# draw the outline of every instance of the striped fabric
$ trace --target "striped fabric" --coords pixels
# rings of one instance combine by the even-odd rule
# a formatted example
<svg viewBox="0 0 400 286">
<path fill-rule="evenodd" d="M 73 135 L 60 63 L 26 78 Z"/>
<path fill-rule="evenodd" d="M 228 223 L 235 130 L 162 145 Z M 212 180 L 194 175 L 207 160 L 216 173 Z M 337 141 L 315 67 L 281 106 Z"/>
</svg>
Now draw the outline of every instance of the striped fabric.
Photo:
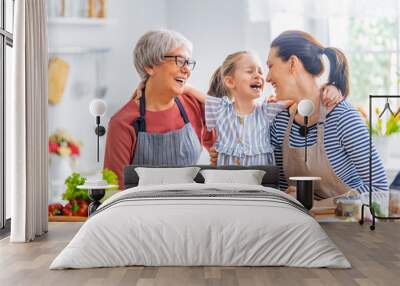
<svg viewBox="0 0 400 286">
<path fill-rule="evenodd" d="M 199 158 L 202 148 L 198 138 L 190 123 L 188 123 L 183 128 L 165 133 L 161 134 L 156 133 L 138 132 L 137 145 L 134 156 L 133 164 L 138 165 L 165 166 L 179 166 L 192 165 L 196 164 Z"/>
<path fill-rule="evenodd" d="M 140 98 L 140 113 L 141 117 L 132 124 L 137 132 L 137 141 L 136 148 L 133 155 L 133 164 L 138 165 L 165 166 L 174 166 L 191 165 L 195 164 L 198 160 L 202 151 L 202 147 L 197 135 L 190 122 L 186 112 L 181 102 L 178 97 L 175 98 L 175 102 L 180 112 L 180 114 L 185 124 L 181 129 L 171 131 L 164 133 L 150 133 L 146 131 L 145 104 L 145 98 L 144 96 Z"/>
<path fill-rule="evenodd" d="M 365 124 L 356 110 L 347 102 L 344 101 L 336 106 L 327 116 L 325 126 L 324 143 L 328 159 L 333 169 L 345 184 L 361 193 L 369 191 L 369 134 Z M 280 167 L 280 187 L 283 191 L 289 185 L 284 176 L 282 164 L 282 147 L 285 131 L 287 127 L 289 119 L 289 113 L 287 109 L 278 114 L 271 128 L 271 142 L 275 149 L 276 164 Z M 374 146 L 372 147 L 372 162 L 373 168 L 372 173 L 374 190 L 379 190 L 388 191 L 388 184 L 384 167 Z M 300 126 L 294 121 L 290 136 L 290 146 L 295 147 L 304 147 L 304 139 L 299 132 Z M 316 125 L 310 127 L 309 132 L 307 146 L 315 145 L 317 138 L 317 130 Z"/>
<path fill-rule="evenodd" d="M 255 110 L 251 114 L 242 117 L 236 114 L 233 103 L 227 97 L 221 98 L 207 96 L 205 106 L 205 119 L 208 130 L 216 129 L 217 133 L 216 149 L 219 154 L 217 164 L 218 166 L 229 165 L 240 165 L 244 166 L 259 165 L 271 165 L 275 164 L 273 149 L 270 143 L 270 127 L 275 116 L 284 109 L 284 105 L 280 103 L 269 104 L 265 103 L 256 106 Z"/>
</svg>

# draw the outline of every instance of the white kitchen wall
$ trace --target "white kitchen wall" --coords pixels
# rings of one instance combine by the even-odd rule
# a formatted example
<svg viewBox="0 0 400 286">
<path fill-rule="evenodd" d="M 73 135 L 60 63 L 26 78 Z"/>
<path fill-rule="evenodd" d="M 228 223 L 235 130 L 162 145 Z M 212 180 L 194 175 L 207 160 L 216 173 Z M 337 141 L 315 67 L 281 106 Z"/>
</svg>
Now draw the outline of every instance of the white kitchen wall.
<svg viewBox="0 0 400 286">
<path fill-rule="evenodd" d="M 182 33 L 190 39 L 194 45 L 194 51 L 193 56 L 197 61 L 197 66 L 190 79 L 190 83 L 206 91 L 209 83 L 210 76 L 228 54 L 242 50 L 250 50 L 258 54 L 264 64 L 269 41 L 269 29 L 267 23 L 251 23 L 249 18 L 248 9 L 248 1 L 244 0 L 219 1 L 207 0 L 197 0 L 191 1 L 169 0 L 167 8 L 167 20 L 168 28 L 176 30 Z"/>
</svg>

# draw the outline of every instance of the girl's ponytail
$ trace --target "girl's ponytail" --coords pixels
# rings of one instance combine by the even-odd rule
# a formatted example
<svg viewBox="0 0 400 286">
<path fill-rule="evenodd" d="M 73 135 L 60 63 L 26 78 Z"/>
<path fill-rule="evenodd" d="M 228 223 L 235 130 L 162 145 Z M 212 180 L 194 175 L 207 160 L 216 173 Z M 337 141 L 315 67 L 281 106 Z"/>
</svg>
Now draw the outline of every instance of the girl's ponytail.
<svg viewBox="0 0 400 286">
<path fill-rule="evenodd" d="M 231 95 L 224 83 L 224 78 L 227 76 L 232 76 L 235 71 L 236 66 L 236 62 L 244 55 L 250 53 L 246 51 L 240 51 L 235 53 L 228 55 L 225 59 L 222 65 L 216 70 L 212 76 L 209 89 L 207 93 L 211 96 L 218 97 L 222 98 L 222 97 L 226 96 L 231 99 Z"/>
<path fill-rule="evenodd" d="M 217 69 L 213 74 L 211 78 L 209 89 L 207 93 L 208 95 L 221 98 L 225 96 L 226 96 L 230 97 L 229 92 L 224 85 L 224 81 L 223 76 L 221 71 L 222 67 L 221 66 L 217 68 Z"/>
</svg>

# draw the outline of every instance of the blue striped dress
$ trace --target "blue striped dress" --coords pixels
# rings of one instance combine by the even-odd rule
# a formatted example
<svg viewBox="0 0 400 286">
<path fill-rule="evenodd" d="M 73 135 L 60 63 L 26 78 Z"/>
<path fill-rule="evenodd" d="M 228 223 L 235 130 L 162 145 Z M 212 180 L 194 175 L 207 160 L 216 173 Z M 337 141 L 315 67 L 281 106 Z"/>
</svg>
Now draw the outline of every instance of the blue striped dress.
<svg viewBox="0 0 400 286">
<path fill-rule="evenodd" d="M 367 127 L 356 110 L 347 101 L 341 101 L 327 116 L 325 124 L 324 144 L 328 159 L 334 171 L 343 182 L 360 193 L 368 192 L 369 188 L 369 135 Z M 280 189 L 285 190 L 288 185 L 284 175 L 282 159 L 282 146 L 290 115 L 287 109 L 278 114 L 271 128 L 271 142 L 275 149 L 275 157 L 277 165 L 280 167 Z M 372 170 L 373 186 L 374 190 L 388 191 L 388 183 L 384 167 L 374 146 L 372 147 Z M 294 122 L 291 131 L 289 140 L 292 147 L 304 147 L 305 142 L 304 137 L 299 134 L 300 125 Z M 315 144 L 317 139 L 317 125 L 312 125 L 309 130 L 307 146 L 311 146 Z"/>
<path fill-rule="evenodd" d="M 207 96 L 205 106 L 205 115 L 206 125 L 209 130 L 216 129 L 217 137 L 215 148 L 218 153 L 217 166 L 230 165 L 240 165 L 244 166 L 261 165 L 274 165 L 275 163 L 273 148 L 270 142 L 270 128 L 273 121 L 277 114 L 285 108 L 282 103 L 264 103 L 256 105 L 255 109 L 251 114 L 244 116 L 239 116 L 235 111 L 233 103 L 227 97 L 221 98 Z"/>
</svg>

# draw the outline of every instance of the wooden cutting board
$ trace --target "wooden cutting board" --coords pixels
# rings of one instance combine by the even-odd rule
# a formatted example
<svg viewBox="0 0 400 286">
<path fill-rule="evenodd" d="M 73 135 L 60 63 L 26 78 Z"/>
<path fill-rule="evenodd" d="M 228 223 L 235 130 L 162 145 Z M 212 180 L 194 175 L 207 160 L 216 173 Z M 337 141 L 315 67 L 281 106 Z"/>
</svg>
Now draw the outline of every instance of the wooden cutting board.
<svg viewBox="0 0 400 286">
<path fill-rule="evenodd" d="M 48 219 L 49 222 L 83 222 L 87 220 L 87 217 L 77 216 L 49 216 Z"/>
<path fill-rule="evenodd" d="M 315 207 L 311 209 L 311 213 L 313 213 L 315 215 L 322 215 L 335 214 L 335 212 L 336 206 L 331 206 L 327 207 Z"/>
</svg>

